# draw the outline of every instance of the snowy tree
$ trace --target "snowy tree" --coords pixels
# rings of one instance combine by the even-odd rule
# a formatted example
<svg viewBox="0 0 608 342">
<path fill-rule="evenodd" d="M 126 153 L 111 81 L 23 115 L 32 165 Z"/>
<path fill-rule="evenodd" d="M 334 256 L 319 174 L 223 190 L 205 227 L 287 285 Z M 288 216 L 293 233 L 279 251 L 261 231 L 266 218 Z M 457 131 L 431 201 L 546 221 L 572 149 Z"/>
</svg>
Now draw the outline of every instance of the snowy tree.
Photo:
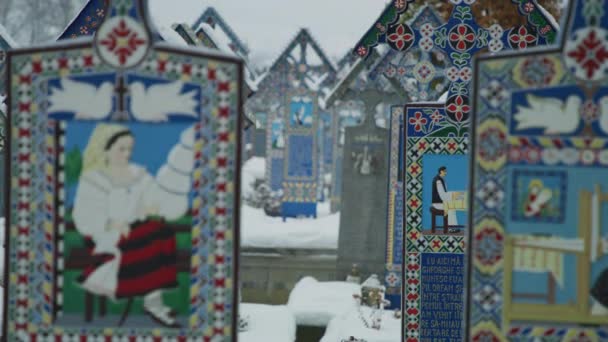
<svg viewBox="0 0 608 342">
<path fill-rule="evenodd" d="M 0 23 L 3 24 L 16 41 L 23 45 L 29 45 L 52 41 L 57 37 L 70 22 L 80 8 L 86 2 L 84 0 L 0 0 Z"/>
</svg>

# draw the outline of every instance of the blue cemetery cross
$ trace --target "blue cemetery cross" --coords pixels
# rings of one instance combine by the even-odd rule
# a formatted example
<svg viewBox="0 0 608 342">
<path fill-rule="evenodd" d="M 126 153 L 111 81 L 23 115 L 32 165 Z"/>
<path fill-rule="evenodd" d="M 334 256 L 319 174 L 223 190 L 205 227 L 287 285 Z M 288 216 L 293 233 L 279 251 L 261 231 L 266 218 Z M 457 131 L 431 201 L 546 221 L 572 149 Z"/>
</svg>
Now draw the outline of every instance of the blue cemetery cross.
<svg viewBox="0 0 608 342">
<path fill-rule="evenodd" d="M 577 340 L 608 341 L 607 317 L 608 261 L 605 218 L 608 198 L 608 179 L 605 174 L 608 160 L 608 0 L 575 0 L 570 2 L 565 29 L 558 47 L 479 58 L 475 71 L 473 141 L 470 213 L 472 229 L 469 235 L 470 252 L 467 328 L 465 340 L 483 339 L 523 341 L 535 340 L 570 341 Z"/>
<path fill-rule="evenodd" d="M 5 272 L 8 280 L 4 289 L 6 315 L 2 335 L 7 341 L 64 340 L 210 340 L 236 341 L 237 294 L 236 279 L 238 223 L 240 135 L 231 134 L 240 130 L 243 61 L 218 53 L 208 54 L 155 42 L 156 33 L 151 32 L 144 0 L 110 0 L 96 26 L 94 37 L 36 48 L 9 51 L 7 157 L 10 173 L 4 183 L 8 200 Z M 119 177 L 106 170 L 123 168 Z M 166 312 L 175 309 L 175 315 Z"/>
<path fill-rule="evenodd" d="M 326 86 L 334 81 L 335 73 L 333 67 L 322 51 L 306 30 L 302 30 L 279 59 L 283 61 L 286 74 L 287 91 L 280 94 L 282 101 L 283 120 L 285 129 L 285 146 L 283 150 L 282 190 L 283 194 L 281 212 L 282 218 L 303 216 L 316 217 L 317 213 L 316 209 L 318 197 L 317 189 L 321 186 L 320 181 L 318 164 L 322 155 L 317 154 L 319 115 L 318 103 L 320 88 Z M 320 66 L 311 65 L 306 56 L 311 52 L 316 53 L 324 63 Z M 299 47 L 299 56 L 290 55 L 296 46 Z"/>
<path fill-rule="evenodd" d="M 470 8 L 476 0 L 450 0 L 454 7 L 447 22 L 440 26 L 419 22 L 394 24 L 386 20 L 396 21 L 398 15 L 407 9 L 409 1 L 396 1 L 387 8 L 376 24 L 360 42 L 355 52 L 365 58 L 375 44 L 385 43 L 398 53 L 383 64 L 382 71 L 387 77 L 395 79 L 417 100 L 438 100 L 438 95 L 447 90 L 446 104 L 409 104 L 402 108 L 394 108 L 392 124 L 403 126 L 403 131 L 391 136 L 391 149 L 399 148 L 399 158 L 391 158 L 391 163 L 403 163 L 404 176 L 403 204 L 406 217 L 389 219 L 389 223 L 403 222 L 403 227 L 389 227 L 388 252 L 405 250 L 403 272 L 405 281 L 403 285 L 404 335 L 408 340 L 416 341 L 431 338 L 441 338 L 442 331 L 447 331 L 451 338 L 461 338 L 463 305 L 459 291 L 462 291 L 464 270 L 463 265 L 464 243 L 462 206 L 466 196 L 466 184 L 455 186 L 458 181 L 467 179 L 466 162 L 468 132 L 470 116 L 470 85 L 473 75 L 471 64 L 473 55 L 485 50 L 496 52 L 506 49 L 520 49 L 552 42 L 555 38 L 556 30 L 535 1 L 515 1 L 521 14 L 528 18 L 528 25 L 504 29 L 496 24 L 488 28 L 479 27 Z M 426 197 L 430 192 L 434 175 L 429 168 L 435 168 L 435 172 L 444 164 L 451 165 L 450 190 L 459 190 L 458 211 L 446 216 L 444 211 L 431 208 L 431 199 Z M 438 263 L 452 266 L 447 288 L 454 301 L 443 306 L 429 288 L 433 282 L 439 281 L 438 274 L 432 273 L 437 267 L 426 267 Z M 396 260 L 387 265 L 386 280 L 389 286 L 402 283 L 395 269 Z M 438 326 L 432 311 L 440 308 L 447 316 L 442 318 L 445 326 Z M 418 19 L 432 16 L 424 8 L 418 15 Z M 391 165 L 392 174 L 398 174 L 399 166 Z M 393 205 L 401 204 L 391 196 Z M 393 210 L 394 216 L 401 214 Z"/>
<path fill-rule="evenodd" d="M 306 175 L 306 185 L 302 183 L 302 175 L 298 176 L 292 173 L 291 179 L 286 181 L 287 168 L 299 168 L 295 165 L 288 166 L 290 157 L 295 157 L 291 161 L 297 162 L 301 167 L 309 163 L 304 160 L 297 160 L 296 156 L 288 149 L 294 144 L 289 144 L 290 140 L 289 134 L 292 104 L 292 97 L 310 98 L 310 102 L 313 106 L 313 111 L 305 115 L 312 120 L 312 124 L 290 126 L 297 128 L 302 148 L 310 150 L 308 157 L 317 157 L 315 150 L 318 142 L 313 127 L 317 127 L 318 114 L 316 110 L 318 95 L 318 87 L 324 87 L 333 82 L 335 77 L 335 70 L 323 52 L 306 29 L 302 29 L 272 65 L 264 78 L 259 84 L 257 94 L 249 101 L 254 101 L 256 108 L 266 108 L 267 115 L 266 124 L 266 179 L 272 190 L 283 192 L 283 207 L 287 206 L 287 216 L 296 216 L 301 215 L 316 216 L 316 210 L 318 179 L 318 170 L 312 169 L 312 175 Z M 322 65 L 311 65 L 305 56 L 310 52 L 316 53 L 322 61 Z M 320 80 L 314 76 L 329 74 L 326 78 Z M 285 186 L 289 187 L 290 191 L 286 190 Z M 299 50 L 299 54 L 293 53 Z M 314 177 L 314 182 L 310 181 Z"/>
</svg>

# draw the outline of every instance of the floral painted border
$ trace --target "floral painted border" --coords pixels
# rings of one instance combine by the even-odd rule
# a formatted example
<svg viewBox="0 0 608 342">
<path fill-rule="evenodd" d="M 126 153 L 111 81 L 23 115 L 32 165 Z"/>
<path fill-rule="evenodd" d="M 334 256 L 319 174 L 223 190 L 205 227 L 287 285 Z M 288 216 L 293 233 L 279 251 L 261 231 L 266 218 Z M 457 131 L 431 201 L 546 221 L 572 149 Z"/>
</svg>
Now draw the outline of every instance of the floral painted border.
<svg viewBox="0 0 608 342">
<path fill-rule="evenodd" d="M 155 341 L 184 341 L 188 338 L 204 338 L 205 342 L 217 337 L 232 338 L 232 322 L 235 287 L 233 283 L 237 226 L 235 200 L 237 186 L 232 175 L 236 175 L 236 143 L 237 115 L 239 111 L 238 84 L 235 80 L 241 67 L 238 62 L 215 60 L 208 57 L 173 53 L 159 49 L 149 55 L 135 73 L 158 78 L 192 80 L 210 85 L 217 96 L 211 98 L 207 107 L 206 125 L 200 125 L 195 137 L 198 153 L 193 180 L 199 198 L 194 202 L 192 270 L 190 330 L 166 331 L 159 329 L 88 329 L 55 327 L 50 324 L 52 306 L 43 305 L 44 310 L 39 311 L 38 298 L 52 296 L 52 277 L 47 278 L 45 272 L 30 273 L 28 264 L 53 261 L 52 248 L 41 255 L 30 252 L 30 245 L 38 242 L 41 237 L 34 233 L 37 208 L 46 208 L 48 204 L 32 197 L 33 189 L 48 177 L 37 172 L 36 160 L 46 162 L 47 149 L 40 150 L 39 138 L 48 136 L 36 122 L 44 117 L 34 97 L 39 81 L 49 77 L 84 75 L 114 72 L 101 62 L 88 45 L 56 50 L 15 53 L 10 57 L 12 78 L 11 93 L 11 115 L 12 119 L 11 152 L 16 161 L 12 169 L 11 183 L 20 185 L 11 189 L 11 204 L 14 209 L 7 230 L 9 255 L 7 261 L 8 273 L 6 315 L 12 319 L 6 323 L 5 337 L 9 340 L 43 340 L 49 338 L 131 338 L 146 336 Z M 203 149 L 204 141 L 211 141 L 212 136 L 216 136 L 220 143 Z M 214 178 L 209 175 L 206 160 L 212 160 Z M 203 175 L 214 182 L 201 182 Z M 53 268 L 46 265 L 47 272 L 54 272 Z M 46 285 L 37 288 L 37 283 Z M 55 229 L 47 223 L 45 227 Z M 37 296 L 40 289 L 44 292 Z"/>
</svg>

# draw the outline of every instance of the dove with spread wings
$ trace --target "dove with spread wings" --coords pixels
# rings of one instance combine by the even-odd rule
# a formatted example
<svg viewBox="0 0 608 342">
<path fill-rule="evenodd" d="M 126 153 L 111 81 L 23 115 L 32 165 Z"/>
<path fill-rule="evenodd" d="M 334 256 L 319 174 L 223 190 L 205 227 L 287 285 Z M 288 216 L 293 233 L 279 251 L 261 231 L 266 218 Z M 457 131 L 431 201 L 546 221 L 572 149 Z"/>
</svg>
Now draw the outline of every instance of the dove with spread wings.
<svg viewBox="0 0 608 342">
<path fill-rule="evenodd" d="M 526 96 L 529 106 L 518 105 L 516 113 L 514 117 L 517 123 L 516 130 L 535 129 L 544 129 L 544 133 L 548 135 L 557 134 L 566 134 L 575 132 L 578 129 L 581 122 L 579 111 L 582 101 L 581 97 L 574 95 L 569 96 L 565 101 L 559 98 L 541 97 L 530 94 Z"/>
<path fill-rule="evenodd" d="M 136 120 L 158 122 L 167 121 L 170 115 L 182 115 L 194 118 L 198 116 L 197 108 L 198 102 L 196 98 L 196 90 L 192 90 L 182 94 L 184 83 L 179 81 L 161 84 L 155 84 L 146 88 L 142 82 L 135 82 L 130 84 L 129 87 L 131 102 L 131 111 Z"/>
<path fill-rule="evenodd" d="M 60 81 L 61 88 L 55 87 L 50 87 L 49 102 L 48 113 L 66 112 L 75 113 L 75 119 L 87 119 L 94 120 L 102 119 L 110 115 L 111 111 L 112 113 L 114 84 L 110 82 L 105 82 L 98 86 L 86 82 L 76 81 L 69 78 L 61 78 Z"/>
</svg>

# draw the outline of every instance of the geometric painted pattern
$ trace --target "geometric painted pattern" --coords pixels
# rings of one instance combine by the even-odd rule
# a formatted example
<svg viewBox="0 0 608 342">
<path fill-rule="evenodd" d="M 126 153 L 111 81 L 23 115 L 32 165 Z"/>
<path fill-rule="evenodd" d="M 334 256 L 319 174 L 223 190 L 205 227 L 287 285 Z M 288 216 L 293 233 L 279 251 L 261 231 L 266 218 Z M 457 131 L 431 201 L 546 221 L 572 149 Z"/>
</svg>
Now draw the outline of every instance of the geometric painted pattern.
<svg viewBox="0 0 608 342">
<path fill-rule="evenodd" d="M 423 234 L 422 224 L 423 168 L 422 156 L 427 155 L 466 155 L 468 151 L 468 137 L 408 137 L 406 128 L 404 128 L 405 140 L 403 149 L 405 162 L 404 166 L 405 172 L 405 213 L 404 222 L 405 230 L 404 234 L 406 257 L 407 263 L 404 267 L 404 272 L 403 276 L 406 284 L 403 288 L 404 322 L 404 332 L 407 341 L 420 341 L 421 313 L 420 309 L 422 305 L 421 294 L 422 285 L 420 276 L 421 260 L 422 253 L 439 253 L 464 254 L 466 248 L 464 236 L 447 236 Z M 406 113 L 410 112 L 410 107 L 406 106 Z M 443 105 L 437 105 L 442 110 Z"/>
</svg>

